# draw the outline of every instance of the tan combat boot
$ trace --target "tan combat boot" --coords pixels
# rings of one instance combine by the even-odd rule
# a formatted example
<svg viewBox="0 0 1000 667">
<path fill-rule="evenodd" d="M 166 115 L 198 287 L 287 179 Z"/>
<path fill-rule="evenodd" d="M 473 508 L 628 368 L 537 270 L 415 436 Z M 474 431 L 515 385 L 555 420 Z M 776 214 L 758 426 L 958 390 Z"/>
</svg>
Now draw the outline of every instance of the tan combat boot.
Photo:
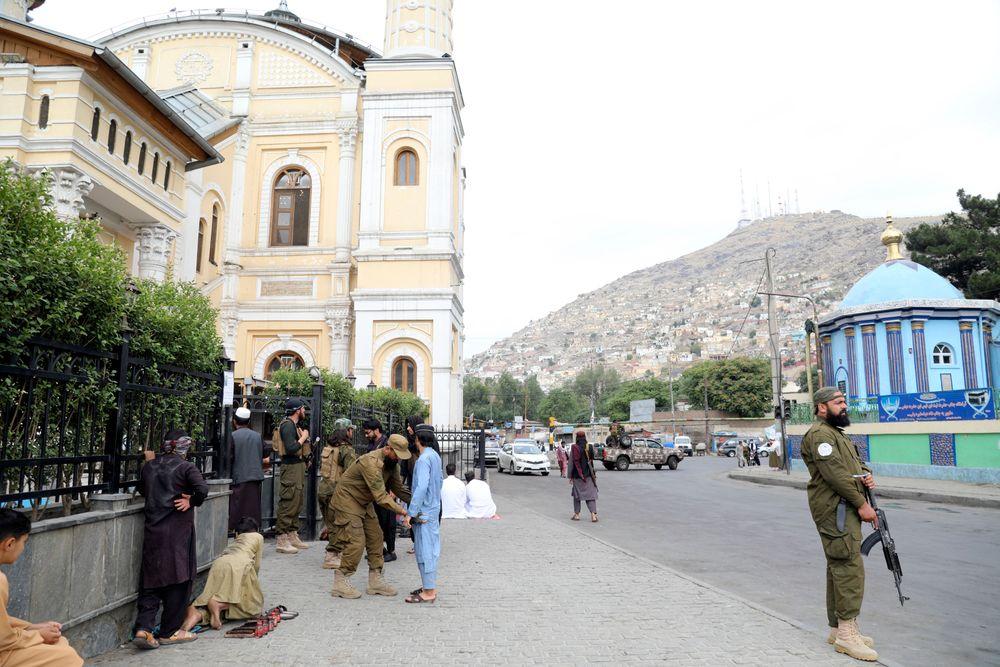
<svg viewBox="0 0 1000 667">
<path fill-rule="evenodd" d="M 367 590 L 367 594 L 372 595 L 397 596 L 398 592 L 395 588 L 391 587 L 383 578 L 381 569 L 370 569 Z"/>
<path fill-rule="evenodd" d="M 299 550 L 291 544 L 287 534 L 279 534 L 276 538 L 276 552 L 283 554 L 297 554 Z"/>
<path fill-rule="evenodd" d="M 340 566 L 340 556 L 337 552 L 326 551 L 325 553 L 324 560 L 322 565 L 323 569 L 338 569 Z"/>
<path fill-rule="evenodd" d="M 843 653 L 853 658 L 864 661 L 874 661 L 878 659 L 878 655 L 876 651 L 868 646 L 863 642 L 855 619 L 846 620 L 838 619 L 837 637 L 834 643 L 835 649 L 838 653 Z"/>
<path fill-rule="evenodd" d="M 309 549 L 309 545 L 301 540 L 297 532 L 293 531 L 286 534 L 286 536 L 289 538 L 291 546 L 299 550 Z"/>
<path fill-rule="evenodd" d="M 330 595 L 348 599 L 356 599 L 361 597 L 362 593 L 351 584 L 350 579 L 345 576 L 339 568 L 335 570 L 334 585 Z"/>
<path fill-rule="evenodd" d="M 831 628 L 827 640 L 828 644 L 832 645 L 835 644 L 838 628 Z M 874 641 L 872 637 L 859 634 L 861 640 L 866 646 L 870 647 L 874 647 Z"/>
</svg>

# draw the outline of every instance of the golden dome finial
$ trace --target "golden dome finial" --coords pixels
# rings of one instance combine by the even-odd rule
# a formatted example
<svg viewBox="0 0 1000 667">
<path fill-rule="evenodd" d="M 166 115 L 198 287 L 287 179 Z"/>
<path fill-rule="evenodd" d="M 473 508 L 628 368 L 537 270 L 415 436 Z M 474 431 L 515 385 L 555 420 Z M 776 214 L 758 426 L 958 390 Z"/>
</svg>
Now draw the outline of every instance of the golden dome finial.
<svg viewBox="0 0 1000 667">
<path fill-rule="evenodd" d="M 881 242 L 887 249 L 887 262 L 897 260 L 904 259 L 900 247 L 903 240 L 903 233 L 894 227 L 891 213 L 886 215 L 886 227 L 881 236 Z"/>
</svg>

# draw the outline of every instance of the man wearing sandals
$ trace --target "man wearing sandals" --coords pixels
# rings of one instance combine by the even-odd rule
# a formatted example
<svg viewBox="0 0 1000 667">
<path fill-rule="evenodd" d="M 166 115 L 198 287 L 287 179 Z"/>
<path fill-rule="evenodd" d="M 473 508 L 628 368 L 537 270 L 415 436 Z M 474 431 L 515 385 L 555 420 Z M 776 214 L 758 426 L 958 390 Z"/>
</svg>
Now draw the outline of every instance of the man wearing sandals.
<svg viewBox="0 0 1000 667">
<path fill-rule="evenodd" d="M 200 506 L 208 495 L 208 485 L 194 464 L 185 459 L 193 441 L 184 430 L 176 429 L 166 433 L 159 455 L 145 463 L 141 469 L 138 490 L 145 499 L 144 513 L 145 519 L 140 581 L 134 644 L 141 649 L 155 649 L 159 646 L 194 641 L 198 636 L 182 629 L 194 579 L 197 573 L 194 513 L 190 508 Z M 157 638 L 153 633 L 161 603 L 163 607 Z"/>
<path fill-rule="evenodd" d="M 422 582 L 422 587 L 413 592 L 404 600 L 408 603 L 433 603 L 436 599 L 436 581 L 437 565 L 440 554 L 440 538 L 441 488 L 442 482 L 440 457 L 432 446 L 436 444 L 434 430 L 430 425 L 420 424 L 415 431 L 418 458 L 414 466 L 412 498 L 408 506 L 408 515 L 405 520 L 405 526 L 413 529 L 416 559 Z"/>
<path fill-rule="evenodd" d="M 394 433 L 385 446 L 363 455 L 341 475 L 333 497 L 333 508 L 338 545 L 343 545 L 339 567 L 335 571 L 334 585 L 331 595 L 351 599 L 361 598 L 361 593 L 350 583 L 350 578 L 356 571 L 362 555 L 366 552 L 369 566 L 368 595 L 394 596 L 398 592 L 386 583 L 382 577 L 383 559 L 383 535 L 373 508 L 373 502 L 401 516 L 405 516 L 407 512 L 393 500 L 386 489 L 391 490 L 395 496 L 408 503 L 411 499 L 410 490 L 404 485 L 398 469 L 398 461 L 410 459 L 407 439 Z"/>
</svg>

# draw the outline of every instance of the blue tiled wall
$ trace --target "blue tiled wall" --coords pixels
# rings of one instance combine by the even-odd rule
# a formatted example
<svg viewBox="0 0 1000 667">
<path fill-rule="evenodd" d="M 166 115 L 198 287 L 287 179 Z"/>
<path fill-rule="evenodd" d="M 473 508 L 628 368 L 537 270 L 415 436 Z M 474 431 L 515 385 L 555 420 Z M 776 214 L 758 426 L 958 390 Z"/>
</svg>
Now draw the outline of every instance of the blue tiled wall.
<svg viewBox="0 0 1000 667">
<path fill-rule="evenodd" d="M 929 434 L 931 460 L 931 464 L 937 466 L 956 466 L 955 445 L 955 434 Z"/>
</svg>

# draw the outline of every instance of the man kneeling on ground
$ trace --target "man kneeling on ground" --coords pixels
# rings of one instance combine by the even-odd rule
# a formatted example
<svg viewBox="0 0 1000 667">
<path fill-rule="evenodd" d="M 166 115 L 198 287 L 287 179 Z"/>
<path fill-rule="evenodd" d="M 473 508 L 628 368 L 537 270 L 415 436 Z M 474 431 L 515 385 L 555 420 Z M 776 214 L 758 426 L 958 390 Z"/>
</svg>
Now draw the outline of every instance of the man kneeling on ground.
<svg viewBox="0 0 1000 667">
<path fill-rule="evenodd" d="M 236 538 L 212 564 L 204 590 L 188 609 L 183 627 L 184 631 L 191 631 L 198 624 L 207 625 L 216 630 L 220 629 L 224 618 L 228 621 L 248 619 L 258 616 L 263 611 L 263 596 L 258 577 L 261 562 L 263 539 L 256 521 L 249 517 L 243 517 L 236 525 Z"/>
<path fill-rule="evenodd" d="M 54 621 L 33 624 L 8 615 L 9 586 L 6 576 L 0 572 L 0 663 L 5 667 L 79 667 L 83 665 L 82 659 L 61 635 L 61 624 Z M 20 557 L 26 545 L 31 526 L 30 520 L 23 514 L 12 509 L 2 508 L 0 512 L 0 565 L 11 565 Z"/>
</svg>

